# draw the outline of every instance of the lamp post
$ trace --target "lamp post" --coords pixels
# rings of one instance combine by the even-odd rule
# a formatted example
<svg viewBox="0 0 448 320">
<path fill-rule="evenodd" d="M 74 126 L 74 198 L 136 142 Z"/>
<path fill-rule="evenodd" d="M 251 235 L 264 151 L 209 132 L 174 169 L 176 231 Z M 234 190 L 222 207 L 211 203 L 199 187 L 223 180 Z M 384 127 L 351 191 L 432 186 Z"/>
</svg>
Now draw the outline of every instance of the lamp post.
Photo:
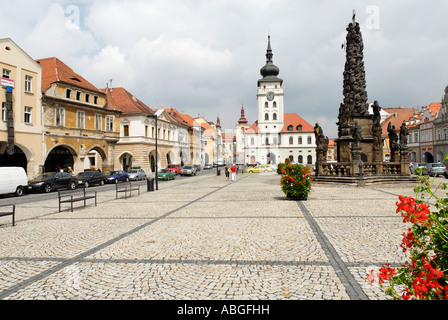
<svg viewBox="0 0 448 320">
<path fill-rule="evenodd" d="M 158 190 L 158 117 L 163 111 L 164 110 L 159 110 L 153 115 L 147 115 L 147 118 L 154 118 L 155 120 L 155 182 L 156 188 L 154 189 Z"/>
</svg>

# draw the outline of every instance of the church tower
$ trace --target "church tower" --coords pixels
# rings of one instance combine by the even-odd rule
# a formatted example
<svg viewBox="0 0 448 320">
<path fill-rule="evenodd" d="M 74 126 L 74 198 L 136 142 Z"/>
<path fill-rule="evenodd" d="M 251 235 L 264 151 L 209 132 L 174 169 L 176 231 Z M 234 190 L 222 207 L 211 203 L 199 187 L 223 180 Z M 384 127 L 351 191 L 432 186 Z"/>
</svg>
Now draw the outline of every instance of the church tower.
<svg viewBox="0 0 448 320">
<path fill-rule="evenodd" d="M 278 78 L 279 72 L 279 68 L 273 64 L 273 55 L 271 47 L 270 36 L 268 36 L 268 43 L 266 55 L 266 64 L 261 68 L 260 73 L 262 77 L 258 82 L 258 90 L 257 94 L 258 106 L 258 127 L 261 132 L 265 134 L 277 134 L 282 130 L 284 121 L 284 94 L 282 86 L 283 80 Z"/>
</svg>

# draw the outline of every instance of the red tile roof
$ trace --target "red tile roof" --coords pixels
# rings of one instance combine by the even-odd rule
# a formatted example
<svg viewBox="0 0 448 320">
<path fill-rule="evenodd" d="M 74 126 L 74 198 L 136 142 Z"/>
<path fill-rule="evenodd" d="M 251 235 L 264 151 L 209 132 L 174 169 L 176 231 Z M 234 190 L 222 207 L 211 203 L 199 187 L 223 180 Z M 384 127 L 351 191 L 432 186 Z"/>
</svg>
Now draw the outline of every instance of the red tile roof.
<svg viewBox="0 0 448 320">
<path fill-rule="evenodd" d="M 107 99 L 107 103 L 108 109 L 115 110 L 125 113 L 138 113 L 155 114 L 155 111 L 150 108 L 125 89 L 121 87 L 117 88 L 113 88 L 101 89 L 100 91 L 106 95 Z"/>
<path fill-rule="evenodd" d="M 101 93 L 101 91 L 81 76 L 75 72 L 69 67 L 57 58 L 56 57 L 47 58 L 36 60 L 42 67 L 42 91 L 44 92 L 48 90 L 53 83 L 62 83 L 73 86 L 85 89 L 94 92 Z"/>
<path fill-rule="evenodd" d="M 387 131 L 389 123 L 393 126 L 395 126 L 396 131 L 399 131 L 403 122 L 403 121 L 407 121 L 413 116 L 415 112 L 415 108 L 385 108 L 383 110 L 390 114 L 382 123 L 382 134 L 384 135 L 388 135 L 388 131 Z"/>
<path fill-rule="evenodd" d="M 171 117 L 179 123 L 185 126 L 192 127 L 193 127 L 194 120 L 189 115 L 188 117 L 184 117 L 178 110 L 172 107 L 164 110 L 171 116 Z"/>
<path fill-rule="evenodd" d="M 314 127 L 307 122 L 297 114 L 295 113 L 285 113 L 284 116 L 284 126 L 280 133 L 288 133 L 307 132 L 314 132 Z M 296 130 L 298 125 L 302 125 L 302 130 L 300 131 Z M 288 128 L 291 124 L 293 126 L 293 130 L 288 130 Z"/>
</svg>

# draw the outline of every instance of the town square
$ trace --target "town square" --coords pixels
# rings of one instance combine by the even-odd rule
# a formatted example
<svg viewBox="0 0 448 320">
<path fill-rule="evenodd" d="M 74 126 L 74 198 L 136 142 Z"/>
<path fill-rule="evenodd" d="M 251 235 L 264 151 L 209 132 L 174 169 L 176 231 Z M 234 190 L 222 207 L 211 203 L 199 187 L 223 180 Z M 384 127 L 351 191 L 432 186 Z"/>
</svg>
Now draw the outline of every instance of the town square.
<svg viewBox="0 0 448 320">
<path fill-rule="evenodd" d="M 0 55 L 2 119 L 0 123 L 0 301 L 105 300 L 171 302 L 167 316 L 218 318 L 224 316 L 280 316 L 282 303 L 305 301 L 346 301 L 448 300 L 447 241 L 448 86 L 446 66 L 446 34 L 439 32 L 446 24 L 440 13 L 448 5 L 439 1 L 425 5 L 408 0 L 395 6 L 383 0 L 370 3 L 284 0 L 192 2 L 176 0 L 164 1 L 96 0 L 91 2 L 45 0 L 40 3 L 22 0 L 13 5 L 0 37 Z M 21 26 L 16 18 L 24 14 L 30 22 Z M 220 302 L 219 308 L 199 303 Z M 422 17 L 428 17 L 433 23 L 424 25 Z"/>
</svg>

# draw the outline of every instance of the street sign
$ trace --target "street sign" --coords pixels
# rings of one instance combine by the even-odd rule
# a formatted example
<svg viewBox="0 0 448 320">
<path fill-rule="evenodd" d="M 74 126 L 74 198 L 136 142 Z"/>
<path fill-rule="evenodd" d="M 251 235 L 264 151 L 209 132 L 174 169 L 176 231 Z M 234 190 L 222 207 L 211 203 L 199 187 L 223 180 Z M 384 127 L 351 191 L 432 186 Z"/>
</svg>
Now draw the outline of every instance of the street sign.
<svg viewBox="0 0 448 320">
<path fill-rule="evenodd" d="M 2 76 L 1 81 L 1 86 L 4 87 L 10 87 L 14 88 L 15 84 L 14 80 L 6 78 L 3 78 Z"/>
</svg>

